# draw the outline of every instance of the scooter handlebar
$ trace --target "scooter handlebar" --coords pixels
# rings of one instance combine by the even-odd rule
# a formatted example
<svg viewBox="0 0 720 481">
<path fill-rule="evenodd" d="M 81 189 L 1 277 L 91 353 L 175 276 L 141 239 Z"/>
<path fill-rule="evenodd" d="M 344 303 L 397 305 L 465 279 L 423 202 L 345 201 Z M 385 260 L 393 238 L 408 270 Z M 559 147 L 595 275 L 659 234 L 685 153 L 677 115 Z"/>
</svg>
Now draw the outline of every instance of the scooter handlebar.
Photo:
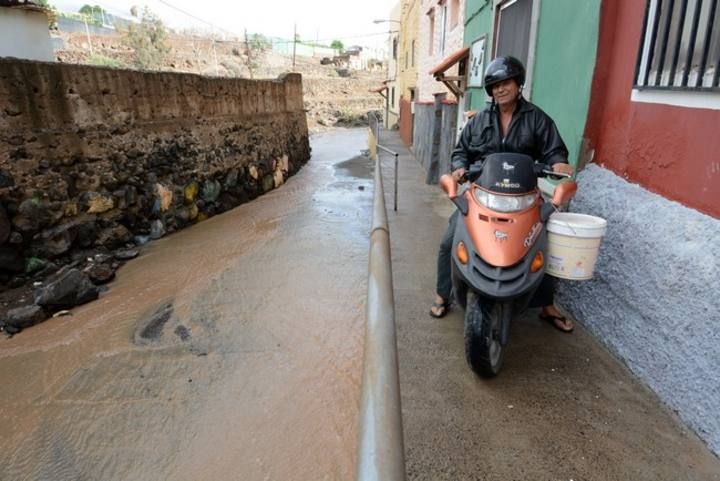
<svg viewBox="0 0 720 481">
<path fill-rule="evenodd" d="M 542 163 L 535 163 L 534 168 L 535 173 L 537 177 L 544 177 L 567 178 L 573 178 L 573 175 L 561 172 L 554 171 L 550 165 Z"/>
</svg>

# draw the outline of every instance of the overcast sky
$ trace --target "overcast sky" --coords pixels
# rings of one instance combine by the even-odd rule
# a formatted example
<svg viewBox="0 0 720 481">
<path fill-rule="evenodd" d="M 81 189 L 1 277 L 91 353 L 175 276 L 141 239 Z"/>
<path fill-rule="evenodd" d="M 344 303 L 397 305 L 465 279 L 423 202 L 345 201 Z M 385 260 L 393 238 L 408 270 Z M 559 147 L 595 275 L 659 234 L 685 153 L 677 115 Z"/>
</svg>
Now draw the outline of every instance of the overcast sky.
<svg viewBox="0 0 720 481">
<path fill-rule="evenodd" d="M 241 35 L 245 27 L 250 32 L 292 39 L 293 23 L 297 23 L 298 32 L 303 40 L 341 39 L 346 45 L 355 44 L 373 46 L 384 45 L 387 41 L 387 33 L 392 23 L 374 24 L 373 19 L 387 19 L 394 4 L 393 0 L 246 0 L 140 0 L 136 1 L 108 0 L 50 0 L 51 4 L 64 11 L 76 11 L 85 3 L 102 6 L 109 13 L 128 16 L 132 5 L 147 6 L 161 17 L 165 23 L 174 28 L 186 28 L 211 29 L 202 19 L 218 28 Z M 187 12 L 195 17 L 182 13 L 178 9 Z"/>
</svg>

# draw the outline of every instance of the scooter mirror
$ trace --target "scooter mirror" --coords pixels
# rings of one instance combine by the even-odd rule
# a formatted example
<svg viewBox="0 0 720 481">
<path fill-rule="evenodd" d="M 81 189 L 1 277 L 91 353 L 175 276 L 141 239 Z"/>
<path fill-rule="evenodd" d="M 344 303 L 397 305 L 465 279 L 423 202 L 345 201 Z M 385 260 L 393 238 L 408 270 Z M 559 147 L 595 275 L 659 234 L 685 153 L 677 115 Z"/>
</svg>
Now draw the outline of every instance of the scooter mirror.
<svg viewBox="0 0 720 481">
<path fill-rule="evenodd" d="M 451 200 L 457 196 L 457 183 L 453 176 L 448 174 L 444 174 L 440 179 L 440 185 L 442 189 L 448 196 Z"/>
<path fill-rule="evenodd" d="M 555 189 L 551 202 L 556 206 L 560 206 L 565 204 L 571 200 L 575 195 L 577 191 L 577 182 L 570 180 L 558 184 Z"/>
</svg>

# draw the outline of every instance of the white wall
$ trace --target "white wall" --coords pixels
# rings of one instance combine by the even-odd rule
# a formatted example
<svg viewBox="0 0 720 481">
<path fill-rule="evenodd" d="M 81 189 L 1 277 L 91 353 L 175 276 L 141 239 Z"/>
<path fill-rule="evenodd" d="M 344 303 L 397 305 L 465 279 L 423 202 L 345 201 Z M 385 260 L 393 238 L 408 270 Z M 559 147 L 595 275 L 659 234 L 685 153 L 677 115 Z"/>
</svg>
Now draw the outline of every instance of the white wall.
<svg viewBox="0 0 720 481">
<path fill-rule="evenodd" d="M 48 28 L 48 18 L 43 12 L 31 11 L 12 8 L 0 8 L 0 57 L 12 57 L 24 59 L 46 61 L 54 61 L 54 56 Z"/>
</svg>

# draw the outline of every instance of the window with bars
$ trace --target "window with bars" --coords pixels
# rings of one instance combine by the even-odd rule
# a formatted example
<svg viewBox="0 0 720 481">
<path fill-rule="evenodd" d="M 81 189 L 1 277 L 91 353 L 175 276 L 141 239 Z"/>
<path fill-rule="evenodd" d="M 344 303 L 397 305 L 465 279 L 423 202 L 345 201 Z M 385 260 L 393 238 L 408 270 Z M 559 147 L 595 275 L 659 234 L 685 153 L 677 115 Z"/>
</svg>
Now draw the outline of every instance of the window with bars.
<svg viewBox="0 0 720 481">
<path fill-rule="evenodd" d="M 440 8 L 440 20 L 439 18 L 440 26 L 440 55 L 445 53 L 447 26 L 447 5 L 443 4 Z"/>
<path fill-rule="evenodd" d="M 644 31 L 639 53 L 634 86 L 639 89 L 672 90 L 705 90 L 720 91 L 720 0 L 647 0 Z"/>
</svg>

